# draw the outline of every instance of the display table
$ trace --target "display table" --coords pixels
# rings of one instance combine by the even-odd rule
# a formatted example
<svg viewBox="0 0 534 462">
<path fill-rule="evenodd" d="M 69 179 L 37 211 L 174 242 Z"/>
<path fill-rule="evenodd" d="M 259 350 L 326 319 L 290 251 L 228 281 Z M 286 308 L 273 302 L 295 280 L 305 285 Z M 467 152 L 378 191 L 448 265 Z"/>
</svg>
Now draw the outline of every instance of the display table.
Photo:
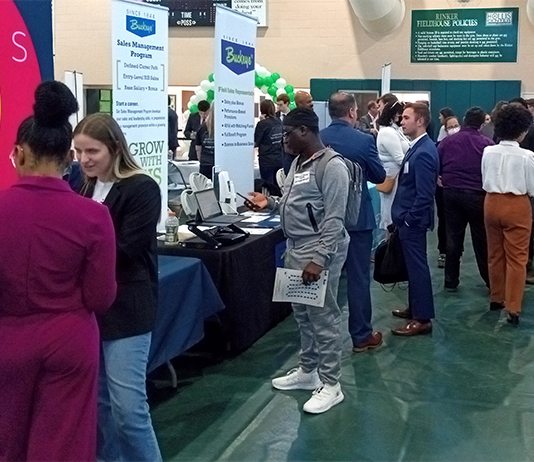
<svg viewBox="0 0 534 462">
<path fill-rule="evenodd" d="M 200 341 L 204 335 L 204 320 L 224 309 L 224 305 L 212 280 L 204 265 L 199 259 L 164 256 L 159 255 L 158 259 L 159 271 L 159 291 L 158 310 L 155 328 L 152 334 L 151 348 L 149 354 L 147 371 L 150 372 L 159 366 L 164 364 L 185 351 Z"/>
<path fill-rule="evenodd" d="M 240 351 L 246 349 L 278 323 L 291 313 L 291 306 L 287 303 L 275 303 L 271 301 L 275 279 L 276 263 L 285 249 L 285 241 L 282 230 L 278 228 L 263 235 L 251 235 L 244 242 L 216 250 L 175 247 L 169 247 L 158 241 L 158 250 L 160 254 L 178 256 L 195 257 L 201 259 L 211 275 L 226 308 L 219 316 L 227 326 L 229 348 L 234 351 Z"/>
</svg>

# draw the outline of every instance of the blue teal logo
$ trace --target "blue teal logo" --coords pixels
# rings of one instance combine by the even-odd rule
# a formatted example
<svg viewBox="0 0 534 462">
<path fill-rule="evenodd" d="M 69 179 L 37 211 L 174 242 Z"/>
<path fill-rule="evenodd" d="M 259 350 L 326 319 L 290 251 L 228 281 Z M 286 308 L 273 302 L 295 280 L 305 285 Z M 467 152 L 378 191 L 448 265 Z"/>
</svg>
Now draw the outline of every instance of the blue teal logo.
<svg viewBox="0 0 534 462">
<path fill-rule="evenodd" d="M 247 72 L 254 71 L 255 67 L 255 52 L 254 48 L 223 40 L 221 40 L 221 52 L 222 54 L 221 59 L 222 64 L 238 75 L 243 74 Z"/>
<path fill-rule="evenodd" d="M 155 20 L 137 17 L 131 16 L 126 16 L 126 29 L 130 32 L 140 37 L 144 37 L 156 34 L 156 22 Z"/>
</svg>

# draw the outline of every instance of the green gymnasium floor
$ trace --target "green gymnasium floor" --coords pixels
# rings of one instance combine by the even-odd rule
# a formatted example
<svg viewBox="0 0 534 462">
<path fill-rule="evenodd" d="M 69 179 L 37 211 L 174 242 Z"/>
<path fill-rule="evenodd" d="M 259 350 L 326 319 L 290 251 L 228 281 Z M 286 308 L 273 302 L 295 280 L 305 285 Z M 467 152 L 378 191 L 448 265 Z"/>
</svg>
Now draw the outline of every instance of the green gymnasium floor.
<svg viewBox="0 0 534 462">
<path fill-rule="evenodd" d="M 443 272 L 436 267 L 435 235 L 430 235 L 429 256 L 434 287 L 437 317 L 432 335 L 406 339 L 391 336 L 390 329 L 403 321 L 390 316 L 391 309 L 404 307 L 407 292 L 397 289 L 389 293 L 373 282 L 374 326 L 385 334 L 385 345 L 373 352 L 354 354 L 346 328 L 347 306 L 343 306 L 345 341 L 341 383 L 346 399 L 323 415 L 304 415 L 301 408 L 311 393 L 303 391 L 282 392 L 271 389 L 270 380 L 296 365 L 299 339 L 292 316 L 273 329 L 248 350 L 237 357 L 215 361 L 191 354 L 177 360 L 179 389 L 154 401 L 152 408 L 155 427 L 165 461 L 521 461 L 534 460 L 534 313 L 533 306 L 534 292 L 527 285 L 520 327 L 516 330 L 506 323 L 504 314 L 489 312 L 487 290 L 478 275 L 470 242 L 466 240 L 466 251 L 458 293 L 448 293 L 443 290 Z M 340 285 L 340 301 L 345 297 L 345 281 Z"/>
</svg>

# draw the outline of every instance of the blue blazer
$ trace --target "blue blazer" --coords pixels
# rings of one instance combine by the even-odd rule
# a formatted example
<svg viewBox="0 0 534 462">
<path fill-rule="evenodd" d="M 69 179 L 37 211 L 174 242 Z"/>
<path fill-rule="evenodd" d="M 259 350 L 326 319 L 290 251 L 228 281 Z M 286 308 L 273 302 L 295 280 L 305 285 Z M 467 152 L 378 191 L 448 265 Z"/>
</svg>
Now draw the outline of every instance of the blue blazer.
<svg viewBox="0 0 534 462">
<path fill-rule="evenodd" d="M 375 214 L 367 186 L 367 181 L 377 184 L 385 181 L 386 173 L 379 159 L 376 144 L 375 138 L 371 135 L 363 133 L 353 127 L 347 122 L 342 120 L 336 119 L 326 128 L 320 131 L 320 136 L 323 144 L 330 147 L 335 151 L 347 158 L 358 163 L 361 166 L 363 174 L 362 196 L 360 214 L 355 231 L 371 230 L 376 228 L 376 223 Z"/>
<path fill-rule="evenodd" d="M 434 143 L 426 133 L 407 153 L 401 165 L 398 181 L 398 186 L 391 212 L 393 223 L 399 226 L 405 223 L 410 227 L 425 230 L 434 228 L 434 199 L 439 169 L 439 156 Z"/>
</svg>

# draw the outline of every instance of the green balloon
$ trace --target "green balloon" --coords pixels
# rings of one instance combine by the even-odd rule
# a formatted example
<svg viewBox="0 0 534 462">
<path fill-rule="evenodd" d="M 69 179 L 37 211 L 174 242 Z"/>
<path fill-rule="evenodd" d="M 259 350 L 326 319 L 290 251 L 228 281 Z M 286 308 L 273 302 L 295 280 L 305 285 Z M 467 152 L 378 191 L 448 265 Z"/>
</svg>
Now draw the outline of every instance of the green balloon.
<svg viewBox="0 0 534 462">
<path fill-rule="evenodd" d="M 296 108 L 297 107 L 295 103 L 293 102 L 291 102 L 289 106 L 290 109 L 292 110 Z"/>
<path fill-rule="evenodd" d="M 198 113 L 198 105 L 194 104 L 189 108 L 191 114 Z"/>
<path fill-rule="evenodd" d="M 215 74 L 211 73 L 208 78 L 209 81 L 212 82 L 214 81 L 214 75 Z"/>
<path fill-rule="evenodd" d="M 268 92 L 273 98 L 276 97 L 277 92 L 278 88 L 273 84 L 268 88 Z"/>
<path fill-rule="evenodd" d="M 290 85 L 286 85 L 285 87 L 285 91 L 289 96 L 289 94 L 294 92 L 294 87 Z"/>
<path fill-rule="evenodd" d="M 208 102 L 212 102 L 214 99 L 214 90 L 208 90 L 207 95 Z"/>
<path fill-rule="evenodd" d="M 291 92 L 292 93 L 288 93 L 288 96 L 291 102 L 294 102 L 295 98 L 295 93 Z"/>
<path fill-rule="evenodd" d="M 268 76 L 263 79 L 264 85 L 269 87 L 274 84 L 274 79 L 273 81 L 272 76 Z"/>
<path fill-rule="evenodd" d="M 277 81 L 280 77 L 280 74 L 278 73 L 272 73 L 271 76 L 273 80 L 273 83 Z"/>
<path fill-rule="evenodd" d="M 261 88 L 264 84 L 265 86 L 264 79 L 258 75 L 256 75 L 255 78 L 255 83 L 256 87 Z"/>
</svg>

